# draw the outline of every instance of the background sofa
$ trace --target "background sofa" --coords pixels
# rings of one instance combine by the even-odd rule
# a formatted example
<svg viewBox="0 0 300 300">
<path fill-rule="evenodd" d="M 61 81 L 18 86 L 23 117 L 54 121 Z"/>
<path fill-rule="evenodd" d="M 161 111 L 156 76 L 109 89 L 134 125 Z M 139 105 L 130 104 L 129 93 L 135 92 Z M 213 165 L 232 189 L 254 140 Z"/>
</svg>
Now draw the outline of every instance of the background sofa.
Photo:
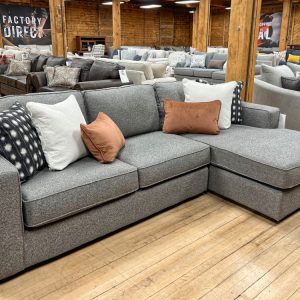
<svg viewBox="0 0 300 300">
<path fill-rule="evenodd" d="M 35 92 L 32 82 L 31 74 L 27 75 L 18 75 L 20 76 L 7 75 L 4 73 L 6 70 L 8 65 L 5 65 L 2 70 L 3 73 L 0 76 L 0 94 L 4 95 L 27 94 L 25 93 Z M 44 65 L 50 66 L 65 65 L 67 60 L 66 58 L 61 57 L 49 56 L 34 54 L 29 54 L 27 58 L 31 60 L 31 73 L 38 72 L 43 72 Z"/>
<path fill-rule="evenodd" d="M 132 84 L 132 82 L 126 83 L 123 84 L 120 78 L 119 71 L 125 68 L 114 62 L 108 61 L 103 61 L 87 59 L 79 58 L 73 58 L 70 63 L 70 67 L 76 67 L 81 69 L 79 81 L 75 86 L 71 88 L 67 87 L 48 87 L 46 73 L 44 72 L 35 73 L 31 75 L 31 80 L 35 91 L 40 92 L 46 92 L 63 91 L 72 89 L 79 90 L 85 90 L 98 89 L 112 87 L 118 87 L 124 85 Z"/>
<path fill-rule="evenodd" d="M 211 60 L 217 60 L 226 61 L 227 59 L 227 54 L 225 53 L 221 53 L 211 52 L 207 53 L 199 52 L 194 52 L 194 54 L 206 54 L 205 68 L 195 68 L 180 66 L 175 67 L 174 70 L 174 74 L 176 79 L 178 80 L 182 80 L 183 78 L 194 79 L 203 79 L 209 82 L 210 83 L 221 83 L 225 81 L 226 71 L 226 69 L 212 69 L 208 68 L 208 65 Z"/>
<path fill-rule="evenodd" d="M 168 98 L 183 102 L 184 96 L 182 82 L 149 85 L 123 87 L 81 92 L 77 91 L 42 93 L 5 97 L 0 99 L 0 111 L 7 109 L 17 101 L 24 105 L 29 101 L 33 101 L 53 104 L 65 100 L 70 94 L 74 94 L 87 122 L 94 121 L 99 111 L 105 112 L 116 122 L 126 138 L 126 145 L 120 152 L 117 160 L 110 164 L 101 164 L 89 156 L 79 160 L 62 171 L 52 172 L 45 168 L 28 181 L 20 185 L 17 168 L 0 156 L 0 258 L 0 279 L 6 278 L 42 261 L 52 258 L 86 243 L 151 215 L 173 205 L 209 190 L 234 200 L 279 221 L 300 207 L 299 189 L 300 177 L 300 131 L 278 130 L 279 109 L 260 105 L 243 103 L 243 125 L 234 125 L 217 136 L 201 135 L 184 135 L 164 134 L 161 130 L 163 119 L 162 100 Z"/>
</svg>

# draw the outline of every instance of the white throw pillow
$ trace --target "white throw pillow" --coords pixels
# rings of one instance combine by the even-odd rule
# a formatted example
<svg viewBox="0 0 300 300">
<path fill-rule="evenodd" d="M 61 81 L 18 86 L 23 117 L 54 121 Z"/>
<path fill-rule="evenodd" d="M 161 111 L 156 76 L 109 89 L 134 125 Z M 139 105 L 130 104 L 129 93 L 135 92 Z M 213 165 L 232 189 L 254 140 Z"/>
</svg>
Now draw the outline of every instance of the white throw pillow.
<svg viewBox="0 0 300 300">
<path fill-rule="evenodd" d="M 51 170 L 62 170 L 75 161 L 87 155 L 88 152 L 82 140 L 81 135 L 80 124 L 87 124 L 74 95 L 70 95 L 65 101 L 52 105 L 44 104 L 42 103 L 28 102 L 26 106 L 31 113 L 33 122 L 39 135 L 46 160 Z"/>
<path fill-rule="evenodd" d="M 233 94 L 237 84 L 238 83 L 234 81 L 221 84 L 214 85 L 210 85 L 202 83 L 199 83 L 192 80 L 182 79 L 185 97 L 185 102 L 208 102 L 216 100 L 220 100 L 222 103 L 218 124 L 219 124 L 220 129 L 226 129 L 230 128 L 231 124 L 231 110 Z"/>
</svg>

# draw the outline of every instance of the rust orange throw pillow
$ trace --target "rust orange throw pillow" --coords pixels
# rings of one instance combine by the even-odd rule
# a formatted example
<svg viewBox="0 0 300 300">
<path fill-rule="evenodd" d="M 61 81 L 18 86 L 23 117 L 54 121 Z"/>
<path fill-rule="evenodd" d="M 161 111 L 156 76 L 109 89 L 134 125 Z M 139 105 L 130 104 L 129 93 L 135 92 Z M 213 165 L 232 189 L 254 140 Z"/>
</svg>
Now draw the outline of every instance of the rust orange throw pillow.
<svg viewBox="0 0 300 300">
<path fill-rule="evenodd" d="M 221 106 L 221 101 L 217 100 L 209 102 L 188 103 L 169 100 L 164 100 L 164 104 L 165 116 L 163 128 L 163 132 L 168 133 L 192 133 L 213 134 L 217 134 L 221 131 L 218 126 L 218 122 Z"/>
<path fill-rule="evenodd" d="M 95 121 L 87 125 L 81 123 L 81 130 L 82 138 L 85 144 L 93 156 L 99 161 L 103 163 L 109 163 L 115 160 L 116 157 L 125 144 L 125 140 L 123 134 L 119 128 L 112 119 L 102 112 L 100 112 L 97 117 Z"/>
</svg>

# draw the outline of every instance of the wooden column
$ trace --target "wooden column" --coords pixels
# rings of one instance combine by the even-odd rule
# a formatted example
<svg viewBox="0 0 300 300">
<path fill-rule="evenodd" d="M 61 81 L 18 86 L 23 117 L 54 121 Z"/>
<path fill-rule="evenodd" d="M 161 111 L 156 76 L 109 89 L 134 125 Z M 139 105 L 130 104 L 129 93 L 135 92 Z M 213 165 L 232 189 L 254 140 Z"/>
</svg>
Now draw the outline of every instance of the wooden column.
<svg viewBox="0 0 300 300">
<path fill-rule="evenodd" d="M 4 44 L 3 42 L 2 31 L 1 24 L 0 27 L 0 48 L 3 48 Z"/>
<path fill-rule="evenodd" d="M 121 23 L 120 4 L 120 0 L 112 0 L 112 10 L 113 28 L 113 48 L 116 49 L 120 47 L 121 47 Z"/>
<path fill-rule="evenodd" d="M 252 101 L 254 79 L 255 73 L 257 42 L 259 30 L 259 23 L 262 0 L 231 0 L 231 11 L 229 32 L 227 68 L 226 81 L 243 81 L 245 85 L 243 91 L 243 100 L 248 101 Z"/>
<path fill-rule="evenodd" d="M 287 48 L 287 43 L 289 35 L 288 31 L 291 17 L 292 7 L 292 0 L 283 0 L 283 9 L 282 18 L 281 29 L 279 46 L 279 50 L 282 51 L 286 50 Z"/>
<path fill-rule="evenodd" d="M 199 8 L 197 7 L 193 15 L 193 24 L 192 41 L 192 46 L 193 48 L 197 48 L 198 34 L 198 16 Z"/>
<path fill-rule="evenodd" d="M 198 27 L 197 46 L 197 50 L 200 51 L 206 52 L 207 50 L 209 37 L 210 19 L 210 0 L 201 0 L 199 4 L 198 13 Z"/>
<path fill-rule="evenodd" d="M 66 27 L 65 16 L 65 9 L 64 0 L 49 0 L 49 5 L 51 25 L 52 46 L 53 50 L 53 55 L 58 56 L 62 56 L 66 57 L 67 49 Z"/>
</svg>

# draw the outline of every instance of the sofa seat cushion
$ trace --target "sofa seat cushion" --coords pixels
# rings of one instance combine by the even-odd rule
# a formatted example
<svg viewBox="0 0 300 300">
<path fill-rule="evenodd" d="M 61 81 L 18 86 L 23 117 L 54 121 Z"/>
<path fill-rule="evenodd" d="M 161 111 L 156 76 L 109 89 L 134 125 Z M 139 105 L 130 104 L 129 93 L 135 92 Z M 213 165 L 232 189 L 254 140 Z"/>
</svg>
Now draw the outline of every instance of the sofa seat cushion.
<svg viewBox="0 0 300 300">
<path fill-rule="evenodd" d="M 40 88 L 38 92 L 54 92 L 67 91 L 71 89 L 68 87 L 52 87 L 44 86 Z"/>
<path fill-rule="evenodd" d="M 193 73 L 195 77 L 210 78 L 212 78 L 212 74 L 217 71 L 215 70 L 217 69 L 207 69 L 195 68 Z"/>
<path fill-rule="evenodd" d="M 24 216 L 24 222 L 27 227 L 36 227 L 59 220 L 112 200 L 133 192 L 138 189 L 138 177 L 136 168 L 118 160 L 110 164 L 101 164 L 91 157 L 87 157 L 72 164 L 62 171 L 56 172 L 45 169 L 38 173 L 30 180 L 21 186 Z"/>
<path fill-rule="evenodd" d="M 174 70 L 174 74 L 184 76 L 193 76 L 194 74 L 194 70 L 192 68 L 188 67 L 184 67 L 180 68 L 175 68 Z"/>
<path fill-rule="evenodd" d="M 153 85 L 157 83 L 165 83 L 176 82 L 176 78 L 174 77 L 165 77 L 161 78 L 156 78 L 152 80 L 146 80 L 141 83 L 144 84 Z"/>
<path fill-rule="evenodd" d="M 226 73 L 225 71 L 216 71 L 212 73 L 212 79 L 216 80 L 220 80 L 225 81 Z"/>
<path fill-rule="evenodd" d="M 200 135 L 196 135 L 188 134 L 184 136 L 201 142 L 211 146 L 211 163 L 216 166 L 233 172 L 280 189 L 287 189 L 292 188 L 300 184 L 300 132 L 283 129 L 264 129 L 251 127 L 240 125 L 233 125 L 229 130 L 222 130 L 218 136 Z"/>
<path fill-rule="evenodd" d="M 169 134 L 165 134 L 159 131 L 132 137 L 127 139 L 125 147 L 119 152 L 119 159 L 138 168 L 139 184 L 141 188 L 147 187 L 199 168 L 209 164 L 210 160 L 210 151 L 208 146 L 177 135 Z"/>
</svg>

